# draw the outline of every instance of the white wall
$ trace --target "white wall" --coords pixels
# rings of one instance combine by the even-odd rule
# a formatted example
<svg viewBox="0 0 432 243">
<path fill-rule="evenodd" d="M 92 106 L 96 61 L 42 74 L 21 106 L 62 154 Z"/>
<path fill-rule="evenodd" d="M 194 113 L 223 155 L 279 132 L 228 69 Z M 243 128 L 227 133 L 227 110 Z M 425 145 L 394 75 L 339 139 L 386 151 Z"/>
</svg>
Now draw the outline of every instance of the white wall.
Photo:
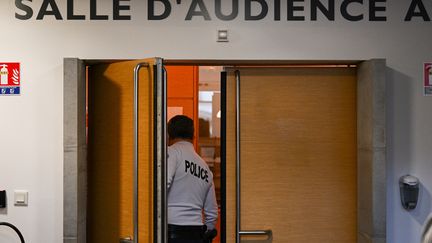
<svg viewBox="0 0 432 243">
<path fill-rule="evenodd" d="M 422 97 L 422 64 L 426 61 L 432 61 L 432 23 L 416 20 L 404 22 L 404 16 L 410 1 L 388 1 L 386 14 L 389 19 L 385 22 L 350 22 L 341 18 L 336 10 L 336 21 L 303 22 L 273 21 L 270 15 L 267 19 L 259 21 L 243 21 L 244 2 L 240 1 L 240 18 L 231 22 L 203 21 L 200 17 L 190 21 L 184 21 L 190 0 L 184 0 L 185 7 L 173 6 L 173 14 L 168 20 L 151 22 L 146 19 L 146 1 L 131 0 L 132 21 L 55 21 L 51 16 L 42 21 L 30 20 L 24 21 L 15 19 L 16 8 L 13 0 L 2 0 L 0 4 L 0 62 L 21 62 L 22 95 L 17 97 L 0 97 L 0 188 L 8 189 L 9 205 L 7 214 L 0 210 L 0 221 L 9 221 L 15 224 L 24 232 L 27 242 L 38 243 L 62 243 L 63 217 L 63 74 L 62 64 L 64 57 L 72 57 L 100 59 L 109 58 L 139 58 L 157 56 L 168 58 L 191 59 L 259 59 L 327 60 L 386 58 L 388 67 L 388 119 L 387 123 L 388 139 L 388 201 L 387 232 L 388 243 L 419 243 L 423 223 L 431 211 L 432 173 L 431 151 L 432 147 L 432 97 Z M 399 176 L 408 173 L 417 176 L 423 182 L 419 207 L 411 213 L 401 209 L 397 182 Z M 28 189 L 30 199 L 28 207 L 13 207 L 12 202 L 12 192 L 16 189 Z M 216 43 L 215 38 L 217 28 L 228 28 L 230 43 Z M 78 14 L 88 12 L 88 0 L 75 0 Z M 5 229 L 0 229 L 0 242 L 8 242 L 14 236 Z M 364 12 L 367 7 L 357 4 L 352 7 L 352 13 Z M 36 13 L 41 0 L 35 0 L 30 3 Z M 106 5 L 99 9 L 101 13 L 110 8 L 111 1 L 103 1 Z M 432 13 L 432 1 L 425 1 L 426 8 Z M 60 7 L 65 15 L 65 1 L 61 1 Z M 208 8 L 214 18 L 213 5 L 208 3 Z M 284 2 L 281 9 L 286 9 Z"/>
</svg>

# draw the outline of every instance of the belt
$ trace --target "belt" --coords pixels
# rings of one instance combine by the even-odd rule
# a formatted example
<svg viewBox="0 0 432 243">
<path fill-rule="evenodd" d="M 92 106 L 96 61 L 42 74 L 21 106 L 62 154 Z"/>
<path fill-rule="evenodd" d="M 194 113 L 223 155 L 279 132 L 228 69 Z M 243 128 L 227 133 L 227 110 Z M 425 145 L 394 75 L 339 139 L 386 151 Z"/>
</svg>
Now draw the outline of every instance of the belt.
<svg viewBox="0 0 432 243">
<path fill-rule="evenodd" d="M 168 227 L 168 238 L 171 239 L 192 240 L 203 240 L 204 238 L 204 234 L 206 230 L 206 226 L 193 226 L 173 225 L 169 224 Z"/>
</svg>

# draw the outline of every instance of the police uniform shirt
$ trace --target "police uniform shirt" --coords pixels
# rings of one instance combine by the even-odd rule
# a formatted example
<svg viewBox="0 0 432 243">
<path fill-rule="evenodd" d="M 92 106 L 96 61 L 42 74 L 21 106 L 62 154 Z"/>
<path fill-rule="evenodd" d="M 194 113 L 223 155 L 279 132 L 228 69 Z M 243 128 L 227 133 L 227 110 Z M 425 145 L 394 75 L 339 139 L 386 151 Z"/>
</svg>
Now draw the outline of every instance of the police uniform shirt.
<svg viewBox="0 0 432 243">
<path fill-rule="evenodd" d="M 196 226 L 206 224 L 208 229 L 213 229 L 216 223 L 218 212 L 213 179 L 213 175 L 208 166 L 205 162 L 195 151 L 192 143 L 185 141 L 179 141 L 168 148 L 168 179 L 167 183 L 168 187 L 168 224 Z M 204 209 L 204 219 L 203 221 L 202 209 Z"/>
</svg>

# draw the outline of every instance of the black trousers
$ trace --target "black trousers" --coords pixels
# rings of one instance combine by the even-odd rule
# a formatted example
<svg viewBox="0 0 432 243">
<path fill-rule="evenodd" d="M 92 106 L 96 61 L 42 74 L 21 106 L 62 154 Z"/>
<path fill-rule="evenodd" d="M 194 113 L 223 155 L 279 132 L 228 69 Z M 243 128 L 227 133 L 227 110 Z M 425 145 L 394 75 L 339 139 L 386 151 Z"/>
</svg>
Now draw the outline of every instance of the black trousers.
<svg viewBox="0 0 432 243">
<path fill-rule="evenodd" d="M 205 226 L 186 226 L 172 225 L 168 225 L 168 243 L 208 243 L 208 240 L 204 240 Z"/>
</svg>

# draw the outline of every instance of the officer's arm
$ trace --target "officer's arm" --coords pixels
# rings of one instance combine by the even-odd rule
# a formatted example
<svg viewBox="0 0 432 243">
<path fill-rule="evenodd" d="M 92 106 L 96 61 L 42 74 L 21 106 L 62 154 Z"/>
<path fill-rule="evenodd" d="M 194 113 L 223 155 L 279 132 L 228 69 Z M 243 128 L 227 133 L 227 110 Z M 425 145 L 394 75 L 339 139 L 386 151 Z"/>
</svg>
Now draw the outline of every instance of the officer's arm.
<svg viewBox="0 0 432 243">
<path fill-rule="evenodd" d="M 213 181 L 211 186 L 212 187 L 210 187 L 206 197 L 204 206 L 205 222 L 207 229 L 211 230 L 215 228 L 216 223 L 218 215 L 218 208 L 216 198 L 215 187 Z"/>
<path fill-rule="evenodd" d="M 176 166 L 177 162 L 175 150 L 168 148 L 167 155 L 168 153 L 167 166 L 167 185 L 168 189 L 170 188 L 173 181 L 177 165 Z"/>
</svg>

